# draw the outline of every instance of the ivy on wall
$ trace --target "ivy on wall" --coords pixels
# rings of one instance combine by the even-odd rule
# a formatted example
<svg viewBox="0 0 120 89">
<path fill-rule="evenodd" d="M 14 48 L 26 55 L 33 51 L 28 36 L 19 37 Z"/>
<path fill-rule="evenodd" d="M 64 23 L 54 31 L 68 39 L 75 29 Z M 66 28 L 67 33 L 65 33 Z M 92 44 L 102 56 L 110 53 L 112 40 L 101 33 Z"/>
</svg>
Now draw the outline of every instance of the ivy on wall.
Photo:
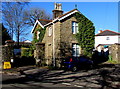
<svg viewBox="0 0 120 89">
<path fill-rule="evenodd" d="M 82 50 L 82 54 L 88 57 L 91 57 L 92 55 L 92 51 L 94 47 L 94 40 L 95 32 L 94 34 L 95 30 L 95 26 L 94 28 L 93 23 L 82 14 L 78 13 L 76 13 L 75 16 L 76 20 L 77 18 L 78 24 L 78 28 L 79 32 L 75 35 L 77 36 L 75 36 L 78 41 L 80 46 L 81 46 Z"/>
<path fill-rule="evenodd" d="M 35 43 L 40 42 L 42 42 L 43 39 L 45 34 L 46 28 L 43 29 L 43 28 L 39 26 L 39 27 L 35 29 L 35 31 L 33 35 L 33 37 L 34 35 L 33 40 L 32 42 L 34 46 L 35 48 Z M 39 31 L 40 32 L 39 37 L 39 39 L 37 39 L 37 31 Z"/>
<path fill-rule="evenodd" d="M 33 47 L 31 46 L 27 46 L 29 47 L 22 47 L 21 50 L 22 48 L 21 55 L 21 56 L 30 57 L 34 56 L 33 55 Z"/>
</svg>

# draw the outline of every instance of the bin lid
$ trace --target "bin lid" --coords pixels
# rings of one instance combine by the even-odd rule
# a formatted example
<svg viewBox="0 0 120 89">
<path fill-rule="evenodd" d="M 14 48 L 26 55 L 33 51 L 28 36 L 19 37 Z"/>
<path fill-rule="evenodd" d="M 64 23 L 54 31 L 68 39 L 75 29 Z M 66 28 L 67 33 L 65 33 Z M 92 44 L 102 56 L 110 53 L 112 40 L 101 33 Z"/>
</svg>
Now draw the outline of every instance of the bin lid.
<svg viewBox="0 0 120 89">
<path fill-rule="evenodd" d="M 104 45 L 104 48 L 108 48 L 108 45 Z"/>
</svg>

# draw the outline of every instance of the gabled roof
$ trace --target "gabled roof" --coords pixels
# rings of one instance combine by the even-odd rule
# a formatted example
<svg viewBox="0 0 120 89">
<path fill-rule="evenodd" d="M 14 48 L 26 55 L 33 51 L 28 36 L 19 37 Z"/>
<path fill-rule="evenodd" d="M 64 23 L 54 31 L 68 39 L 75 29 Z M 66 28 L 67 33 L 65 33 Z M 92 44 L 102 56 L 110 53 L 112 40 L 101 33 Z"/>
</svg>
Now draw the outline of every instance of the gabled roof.
<svg viewBox="0 0 120 89">
<path fill-rule="evenodd" d="M 60 21 L 72 15 L 77 12 L 81 13 L 76 9 L 74 9 L 60 16 L 57 16 L 59 17 L 55 19 L 51 22 L 43 26 L 47 26 L 57 21 Z"/>
<path fill-rule="evenodd" d="M 44 25 L 52 21 L 52 20 L 40 19 L 38 20 L 36 20 L 36 21 L 31 32 L 32 33 L 33 33 L 36 26 L 38 23 L 43 29 L 44 27 Z"/>
<path fill-rule="evenodd" d="M 48 23 L 53 21 L 51 20 L 41 19 L 37 20 L 43 25 L 47 24 Z"/>
<path fill-rule="evenodd" d="M 105 30 L 100 33 L 96 34 L 96 36 L 111 36 L 116 35 L 120 35 L 120 33 L 109 30 Z"/>
<path fill-rule="evenodd" d="M 37 20 L 35 23 L 33 28 L 31 32 L 33 33 L 36 26 L 38 24 L 43 28 L 51 24 L 52 24 L 57 21 L 60 21 L 68 17 L 69 16 L 70 16 L 75 13 L 80 11 L 76 10 L 78 9 L 74 9 L 64 14 L 53 20 L 44 20 L 46 19 L 42 20 L 44 19 L 40 20 Z"/>
<path fill-rule="evenodd" d="M 70 11 L 58 17 L 60 18 L 76 10 L 78 9 L 74 9 Z"/>
<path fill-rule="evenodd" d="M 61 20 L 77 12 L 80 12 L 76 9 L 74 9 L 70 11 L 60 16 L 59 15 L 59 20 Z"/>
</svg>

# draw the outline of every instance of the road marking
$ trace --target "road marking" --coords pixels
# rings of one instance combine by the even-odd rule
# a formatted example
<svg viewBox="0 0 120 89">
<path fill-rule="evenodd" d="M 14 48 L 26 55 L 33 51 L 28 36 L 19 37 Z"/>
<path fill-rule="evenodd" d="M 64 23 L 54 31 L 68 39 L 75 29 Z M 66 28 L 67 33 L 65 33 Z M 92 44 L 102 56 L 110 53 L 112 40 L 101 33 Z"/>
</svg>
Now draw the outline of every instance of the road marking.
<svg viewBox="0 0 120 89">
<path fill-rule="evenodd" d="M 82 86 L 75 85 L 73 86 L 80 87 L 84 87 Z"/>
<path fill-rule="evenodd" d="M 61 84 L 68 85 L 70 86 L 72 84 L 68 83 L 63 83 Z"/>
</svg>

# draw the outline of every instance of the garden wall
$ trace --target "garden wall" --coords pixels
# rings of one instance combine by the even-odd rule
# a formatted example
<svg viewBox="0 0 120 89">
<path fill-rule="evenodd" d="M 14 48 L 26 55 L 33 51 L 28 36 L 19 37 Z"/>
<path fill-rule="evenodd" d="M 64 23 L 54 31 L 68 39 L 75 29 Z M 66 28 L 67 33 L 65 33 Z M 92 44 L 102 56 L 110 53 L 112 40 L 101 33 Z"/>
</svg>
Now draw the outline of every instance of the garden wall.
<svg viewBox="0 0 120 89">
<path fill-rule="evenodd" d="M 13 47 L 11 46 L 2 46 L 2 61 L 10 61 L 10 60 L 13 56 Z"/>
<path fill-rule="evenodd" d="M 112 46 L 111 44 L 110 50 L 110 54 L 112 57 L 112 59 L 118 62 L 120 62 L 120 44 L 113 44 Z"/>
</svg>

